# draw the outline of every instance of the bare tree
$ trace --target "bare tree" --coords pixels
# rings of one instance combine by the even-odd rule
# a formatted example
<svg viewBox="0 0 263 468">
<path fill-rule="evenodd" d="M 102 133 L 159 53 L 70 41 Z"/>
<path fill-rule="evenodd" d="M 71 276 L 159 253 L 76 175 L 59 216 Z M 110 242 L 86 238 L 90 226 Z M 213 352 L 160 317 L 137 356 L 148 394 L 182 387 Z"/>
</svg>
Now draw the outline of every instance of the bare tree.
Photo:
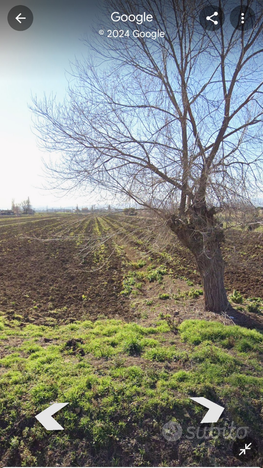
<svg viewBox="0 0 263 468">
<path fill-rule="evenodd" d="M 34 210 L 32 208 L 29 197 L 21 203 L 22 211 L 23 209 L 23 214 L 34 214 Z"/>
<path fill-rule="evenodd" d="M 262 85 L 263 70 L 262 49 L 263 12 L 262 7 L 255 8 L 255 23 L 251 29 L 235 29 L 227 22 L 214 32 L 203 29 L 198 20 L 201 9 L 208 4 L 197 0 L 143 0 L 139 2 L 127 0 L 112 0 L 108 11 L 127 15 L 145 12 L 153 16 L 154 22 L 139 24 L 135 22 L 115 23 L 114 30 L 129 30 L 129 37 L 105 38 L 93 47 L 93 59 L 76 63 L 74 84 L 70 86 L 66 101 L 61 105 L 52 98 L 33 102 L 39 136 L 47 150 L 60 152 L 61 156 L 59 163 L 48 166 L 59 186 L 68 188 L 93 186 L 130 197 L 139 204 L 152 210 L 163 219 L 180 240 L 193 254 L 203 281 L 206 309 L 218 312 L 226 311 L 229 306 L 224 284 L 224 266 L 220 246 L 224 239 L 223 227 L 217 221 L 216 214 L 223 206 L 249 199 L 259 180 L 259 171 L 262 161 L 262 116 L 263 112 Z M 230 16 L 231 2 L 218 2 L 226 17 Z M 157 30 L 164 32 L 164 37 L 158 37 Z M 104 60 L 102 68 L 98 66 L 100 58 Z M 145 37 L 146 30 L 152 37 Z M 252 4 L 247 0 L 247 8 Z"/>
<path fill-rule="evenodd" d="M 21 214 L 21 210 L 20 206 L 16 204 L 14 199 L 12 199 L 12 204 L 11 209 L 16 216 L 19 216 Z"/>
</svg>

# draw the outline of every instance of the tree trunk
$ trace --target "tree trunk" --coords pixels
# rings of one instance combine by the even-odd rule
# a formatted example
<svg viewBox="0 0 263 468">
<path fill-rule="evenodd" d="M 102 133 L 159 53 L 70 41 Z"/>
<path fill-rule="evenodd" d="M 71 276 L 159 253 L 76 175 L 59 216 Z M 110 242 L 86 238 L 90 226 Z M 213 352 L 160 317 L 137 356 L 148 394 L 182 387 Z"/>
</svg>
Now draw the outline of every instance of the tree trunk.
<svg viewBox="0 0 263 468">
<path fill-rule="evenodd" d="M 224 263 L 221 252 L 220 246 L 215 243 L 211 252 L 203 252 L 196 255 L 194 251 L 193 252 L 195 256 L 198 269 L 201 275 L 204 290 L 205 310 L 213 311 L 220 313 L 225 311 L 229 308 L 229 304 L 226 293 L 224 283 Z"/>
<path fill-rule="evenodd" d="M 213 213 L 210 213 L 205 209 L 202 215 L 192 216 L 184 221 L 172 217 L 168 222 L 168 225 L 177 236 L 184 246 L 188 248 L 194 255 L 201 277 L 204 291 L 205 309 L 211 311 L 219 313 L 225 312 L 230 306 L 227 297 L 224 284 L 224 262 L 222 257 L 220 244 L 224 241 L 224 235 L 222 230 L 218 225 L 214 225 Z"/>
</svg>

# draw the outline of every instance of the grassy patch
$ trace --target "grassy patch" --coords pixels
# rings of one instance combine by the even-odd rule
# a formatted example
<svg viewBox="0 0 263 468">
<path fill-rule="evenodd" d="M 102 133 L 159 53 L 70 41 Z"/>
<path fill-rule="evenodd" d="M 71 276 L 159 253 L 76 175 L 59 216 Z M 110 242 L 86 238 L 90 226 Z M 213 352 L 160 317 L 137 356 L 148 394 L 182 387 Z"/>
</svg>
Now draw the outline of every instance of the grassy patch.
<svg viewBox="0 0 263 468">
<path fill-rule="evenodd" d="M 247 340 L 251 345 L 252 349 L 263 352 L 263 335 L 255 330 L 251 330 L 237 326 L 224 326 L 218 322 L 209 322 L 202 320 L 189 320 L 182 323 L 180 327 L 181 336 L 183 340 L 196 345 L 206 341 L 221 344 L 222 347 L 238 347 L 243 339 Z"/>
<path fill-rule="evenodd" d="M 167 443 L 162 436 L 162 426 L 174 417 L 183 425 L 199 425 L 202 408 L 195 406 L 189 397 L 201 395 L 226 404 L 227 417 L 237 422 L 243 421 L 254 431 L 263 431 L 263 421 L 258 409 L 262 401 L 263 373 L 261 362 L 263 350 L 263 337 L 259 332 L 234 326 L 225 326 L 219 323 L 194 320 L 185 321 L 180 325 L 176 337 L 165 320 L 160 320 L 148 327 L 116 320 L 79 321 L 68 325 L 50 327 L 30 325 L 21 328 L 15 321 L 0 320 L 5 346 L 5 354 L 0 361 L 0 400 L 1 416 L 0 437 L 3 442 L 0 449 L 0 457 L 6 456 L 6 463 L 35 466 L 54 466 L 59 457 L 62 463 L 83 466 L 89 458 L 91 464 L 115 464 L 113 458 L 118 456 L 120 466 L 126 459 L 126 453 L 134 466 L 140 453 L 141 464 L 167 464 Z M 65 429 L 63 433 L 50 435 L 33 417 L 55 401 L 69 403 L 55 418 Z M 193 463 L 199 464 L 192 448 L 191 459 Z M 151 446 L 146 455 L 143 449 L 146 441 Z M 223 456 L 218 452 L 217 464 L 222 464 Z M 136 447 L 130 443 L 136 439 Z"/>
</svg>

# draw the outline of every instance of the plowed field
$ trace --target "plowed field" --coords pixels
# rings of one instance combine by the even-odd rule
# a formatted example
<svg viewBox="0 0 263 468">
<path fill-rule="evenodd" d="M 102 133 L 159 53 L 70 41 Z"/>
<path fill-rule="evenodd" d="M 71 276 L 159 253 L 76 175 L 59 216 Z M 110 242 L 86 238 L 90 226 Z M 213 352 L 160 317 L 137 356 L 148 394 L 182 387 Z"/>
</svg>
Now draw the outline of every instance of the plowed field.
<svg viewBox="0 0 263 468">
<path fill-rule="evenodd" d="M 131 294 L 120 294 L 123 289 L 123 281 L 133 262 L 143 261 L 142 271 L 162 265 L 169 271 L 170 281 L 164 293 L 172 294 L 179 290 L 191 290 L 188 284 L 200 288 L 200 279 L 192 255 L 178 243 L 176 238 L 149 219 L 117 215 L 94 217 L 96 216 L 71 216 L 19 218 L 0 221 L 0 310 L 10 316 L 21 316 L 22 321 L 39 324 L 66 323 L 87 317 L 94 319 L 102 315 L 111 318 L 133 319 L 135 306 L 131 311 L 129 298 Z M 263 232 L 249 232 L 232 230 L 227 233 L 223 251 L 226 264 L 226 286 L 230 294 L 234 289 L 240 292 L 244 299 L 251 297 L 263 297 L 262 267 L 263 263 Z M 133 292 L 135 302 L 143 298 L 153 300 L 162 309 L 163 301 L 158 301 L 158 297 L 162 290 L 158 281 L 147 288 L 143 277 L 142 287 Z"/>
</svg>

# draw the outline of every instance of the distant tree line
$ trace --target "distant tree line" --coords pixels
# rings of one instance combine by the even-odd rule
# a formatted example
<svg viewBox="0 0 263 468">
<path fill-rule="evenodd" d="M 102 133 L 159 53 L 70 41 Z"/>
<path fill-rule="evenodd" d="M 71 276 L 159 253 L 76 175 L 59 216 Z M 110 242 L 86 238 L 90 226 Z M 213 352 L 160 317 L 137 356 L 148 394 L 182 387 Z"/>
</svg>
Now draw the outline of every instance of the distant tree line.
<svg viewBox="0 0 263 468">
<path fill-rule="evenodd" d="M 31 215 L 35 213 L 35 211 L 32 207 L 29 196 L 27 199 L 23 201 L 19 204 L 16 204 L 14 198 L 12 201 L 11 210 L 0 210 L 0 215 L 14 215 L 18 216 L 23 214 L 24 215 Z"/>
</svg>

